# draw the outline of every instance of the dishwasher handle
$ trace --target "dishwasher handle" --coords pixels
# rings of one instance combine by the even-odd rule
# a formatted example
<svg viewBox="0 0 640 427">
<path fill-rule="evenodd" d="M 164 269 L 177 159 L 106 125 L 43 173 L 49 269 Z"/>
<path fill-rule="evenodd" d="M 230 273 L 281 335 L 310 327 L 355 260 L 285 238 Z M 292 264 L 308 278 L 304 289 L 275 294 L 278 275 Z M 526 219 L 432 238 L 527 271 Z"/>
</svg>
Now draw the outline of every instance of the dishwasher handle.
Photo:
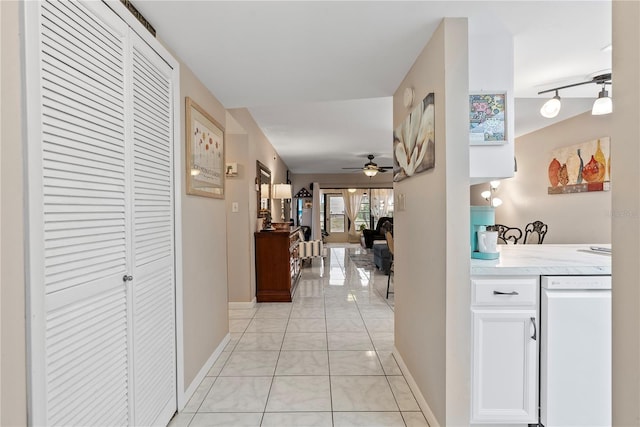
<svg viewBox="0 0 640 427">
<path fill-rule="evenodd" d="M 517 291 L 505 292 L 494 290 L 493 293 L 495 295 L 500 295 L 515 296 L 520 294 Z"/>
<path fill-rule="evenodd" d="M 530 320 L 532 324 L 534 329 L 533 334 L 531 337 L 532 340 L 537 340 L 537 329 L 536 324 L 535 317 L 530 317 Z"/>
</svg>

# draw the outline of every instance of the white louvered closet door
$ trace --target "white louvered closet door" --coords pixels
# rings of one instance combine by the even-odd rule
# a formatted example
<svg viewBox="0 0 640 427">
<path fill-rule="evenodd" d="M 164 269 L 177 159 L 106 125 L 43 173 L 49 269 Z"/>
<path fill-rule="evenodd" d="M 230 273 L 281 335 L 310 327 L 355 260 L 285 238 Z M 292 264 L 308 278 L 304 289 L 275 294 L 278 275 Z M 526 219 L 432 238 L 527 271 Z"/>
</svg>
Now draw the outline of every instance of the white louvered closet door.
<svg viewBox="0 0 640 427">
<path fill-rule="evenodd" d="M 134 425 L 167 425 L 176 408 L 176 373 L 175 332 L 174 233 L 172 180 L 173 172 L 173 152 L 172 69 L 146 43 L 135 36 L 132 43 L 133 143 L 133 178 L 132 182 L 133 228 L 133 362 L 135 407 L 134 414 Z"/>
<path fill-rule="evenodd" d="M 176 408 L 175 292 L 173 166 L 175 76 L 170 66 L 102 2 L 46 1 L 25 3 L 27 59 L 27 106 L 29 217 L 29 354 L 31 424 L 69 426 L 166 425 Z"/>
<path fill-rule="evenodd" d="M 43 227 L 42 276 L 31 279 L 42 280 L 40 290 L 44 291 L 44 378 L 33 378 L 43 387 L 33 391 L 43 394 L 44 406 L 33 424 L 62 425 L 125 425 L 129 423 L 129 398 L 127 290 L 121 279 L 126 272 L 127 254 L 127 216 L 125 156 L 125 110 L 126 26 L 115 23 L 107 25 L 99 14 L 110 12 L 106 8 L 88 9 L 80 4 L 68 2 L 43 2 L 40 9 L 41 19 L 41 174 L 41 205 L 29 209 L 42 209 L 42 222 L 31 226 Z M 31 268 L 41 268 L 33 262 Z"/>
</svg>

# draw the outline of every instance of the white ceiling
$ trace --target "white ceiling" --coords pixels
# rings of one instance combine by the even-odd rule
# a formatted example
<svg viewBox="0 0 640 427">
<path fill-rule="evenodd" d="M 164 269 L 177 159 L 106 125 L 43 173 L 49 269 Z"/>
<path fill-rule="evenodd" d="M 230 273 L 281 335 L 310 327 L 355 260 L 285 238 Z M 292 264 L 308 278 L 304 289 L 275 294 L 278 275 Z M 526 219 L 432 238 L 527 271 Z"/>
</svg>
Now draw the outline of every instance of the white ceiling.
<svg viewBox="0 0 640 427">
<path fill-rule="evenodd" d="M 367 153 L 376 154 L 377 164 L 391 164 L 392 112 L 391 97 L 443 17 L 469 17 L 469 37 L 498 28 L 513 33 L 515 50 L 515 97 L 540 99 L 516 100 L 516 135 L 524 134 L 553 122 L 540 120 L 537 110 L 546 97 L 538 97 L 537 91 L 590 78 L 594 73 L 611 68 L 611 52 L 601 49 L 611 43 L 611 1 L 352 1 L 348 2 L 328 1 L 179 1 L 143 0 L 134 4 L 156 28 L 158 37 L 184 61 L 226 108 L 246 107 L 293 173 L 339 173 L 343 167 L 359 167 L 365 163 Z M 586 100 L 564 103 L 560 118 L 588 110 L 598 90 L 593 84 L 560 93 L 564 101 L 574 97 L 590 97 Z"/>
</svg>

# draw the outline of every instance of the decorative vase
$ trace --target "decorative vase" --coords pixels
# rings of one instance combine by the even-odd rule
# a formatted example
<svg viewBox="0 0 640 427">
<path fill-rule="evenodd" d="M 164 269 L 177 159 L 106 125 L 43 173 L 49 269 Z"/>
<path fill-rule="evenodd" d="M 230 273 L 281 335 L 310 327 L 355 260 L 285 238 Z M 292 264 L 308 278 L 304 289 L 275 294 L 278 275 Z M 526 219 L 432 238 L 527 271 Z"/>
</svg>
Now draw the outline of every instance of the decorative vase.
<svg viewBox="0 0 640 427">
<path fill-rule="evenodd" d="M 577 149 L 577 154 L 580 162 L 579 164 L 579 168 L 577 180 L 576 182 L 579 184 L 582 183 L 583 179 L 582 174 L 584 166 L 584 163 L 582 158 L 581 157 L 581 149 Z"/>
<path fill-rule="evenodd" d="M 559 183 L 558 174 L 559 169 L 560 171 L 561 165 L 560 163 L 555 157 L 550 163 L 548 170 L 548 176 L 550 183 L 552 187 L 557 187 Z"/>
<path fill-rule="evenodd" d="M 568 177 L 568 184 L 574 184 L 578 183 L 578 177 L 580 173 L 580 165 L 581 161 L 577 154 L 574 153 L 568 156 L 566 163 L 566 169 Z"/>
<path fill-rule="evenodd" d="M 594 155 L 595 160 L 601 164 L 604 170 L 605 166 L 606 168 L 607 162 L 603 152 L 601 148 L 601 143 L 599 138 L 597 141 L 597 147 L 596 151 Z"/>
</svg>

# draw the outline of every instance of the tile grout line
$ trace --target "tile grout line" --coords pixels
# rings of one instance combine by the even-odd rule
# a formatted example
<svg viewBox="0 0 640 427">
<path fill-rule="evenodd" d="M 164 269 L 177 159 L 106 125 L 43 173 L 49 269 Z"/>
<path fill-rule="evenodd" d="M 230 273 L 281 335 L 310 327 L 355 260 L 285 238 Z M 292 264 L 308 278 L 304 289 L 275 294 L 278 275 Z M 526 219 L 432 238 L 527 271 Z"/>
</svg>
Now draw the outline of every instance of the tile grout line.
<svg viewBox="0 0 640 427">
<path fill-rule="evenodd" d="M 334 412 L 333 403 L 332 391 L 331 370 L 331 365 L 329 355 L 329 344 L 327 315 L 326 304 L 326 296 L 324 286 L 322 287 L 323 305 L 324 316 L 325 330 L 325 336 L 327 345 L 326 354 L 327 365 L 329 377 L 329 399 L 331 415 L 331 420 L 332 426 L 335 426 Z"/>
</svg>

